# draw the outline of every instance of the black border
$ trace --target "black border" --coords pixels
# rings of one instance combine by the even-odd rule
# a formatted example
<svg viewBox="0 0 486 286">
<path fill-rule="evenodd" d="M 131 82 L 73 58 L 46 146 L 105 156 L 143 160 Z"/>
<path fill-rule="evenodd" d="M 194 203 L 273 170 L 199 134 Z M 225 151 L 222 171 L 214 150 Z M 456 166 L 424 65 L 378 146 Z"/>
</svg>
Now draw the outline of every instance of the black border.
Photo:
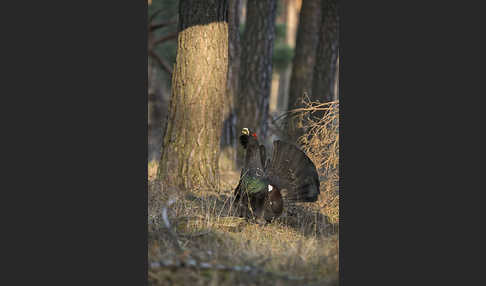
<svg viewBox="0 0 486 286">
<path fill-rule="evenodd" d="M 18 204 L 9 203 L 13 230 L 4 229 L 5 238 L 12 237 L 9 266 L 19 266 L 20 272 L 12 278 L 16 281 L 31 279 L 37 284 L 44 282 L 50 285 L 147 285 L 147 66 L 147 1 L 84 1 L 73 3 L 26 3 L 3 11 L 14 15 L 10 27 L 15 38 L 5 39 L 5 43 L 14 44 L 14 48 L 6 54 L 11 63 L 2 62 L 7 71 L 3 80 L 12 88 L 3 95 L 12 102 L 2 106 L 14 111 L 9 122 L 16 133 L 11 136 L 13 144 L 7 149 L 11 156 L 9 172 L 18 174 L 8 189 L 1 187 L 5 195 L 18 196 Z M 12 75 L 20 77 L 15 84 Z M 6 197 L 2 202 L 14 202 Z"/>
<path fill-rule="evenodd" d="M 338 2 L 339 28 L 339 83 L 339 142 L 339 211 L 339 279 L 340 285 L 344 285 L 344 249 L 343 245 L 344 241 L 344 208 L 345 204 L 344 195 L 344 143 L 344 106 L 343 61 L 344 56 L 343 53 L 344 50 L 343 45 L 343 7 L 342 2 Z"/>
<path fill-rule="evenodd" d="M 4 229 L 4 238 L 11 238 L 10 265 L 18 265 L 21 271 L 15 278 L 47 281 L 51 284 L 78 284 L 142 285 L 147 283 L 147 180 L 147 35 L 147 1 L 77 2 L 67 9 L 64 1 L 57 4 L 38 3 L 28 7 L 15 7 L 4 10 L 14 15 L 4 47 L 10 48 L 2 65 L 8 72 L 3 76 L 4 98 L 11 101 L 1 106 L 15 112 L 4 121 L 8 133 L 4 133 L 3 141 L 11 144 L 5 148 L 3 179 L 12 185 L 1 189 L 4 195 L 18 199 L 5 216 L 13 230 Z M 462 98 L 468 94 L 481 99 L 482 82 L 476 89 L 465 74 L 469 67 L 455 63 L 477 62 L 461 35 L 474 29 L 461 16 L 472 20 L 471 11 L 462 13 L 460 4 L 449 7 L 442 1 L 439 8 L 424 2 L 356 1 L 352 3 L 339 1 L 341 26 L 340 41 L 340 279 L 351 285 L 374 284 L 420 284 L 427 275 L 438 285 L 440 278 L 448 280 L 461 268 L 442 268 L 435 272 L 430 268 L 468 261 L 449 257 L 464 252 L 469 243 L 457 240 L 470 237 L 466 223 L 474 217 L 455 218 L 448 207 L 455 206 L 455 213 L 482 208 L 471 207 L 474 199 L 457 191 L 481 191 L 482 184 L 471 188 L 463 186 L 472 176 L 455 170 L 451 157 L 476 158 L 475 154 L 464 154 L 475 140 L 453 141 L 450 136 L 450 128 L 464 133 L 475 120 L 462 124 L 455 121 L 463 115 L 480 114 L 471 98 Z M 464 103 L 464 108 L 458 110 L 456 102 Z M 482 35 L 484 25 L 479 25 L 478 35 Z"/>
</svg>

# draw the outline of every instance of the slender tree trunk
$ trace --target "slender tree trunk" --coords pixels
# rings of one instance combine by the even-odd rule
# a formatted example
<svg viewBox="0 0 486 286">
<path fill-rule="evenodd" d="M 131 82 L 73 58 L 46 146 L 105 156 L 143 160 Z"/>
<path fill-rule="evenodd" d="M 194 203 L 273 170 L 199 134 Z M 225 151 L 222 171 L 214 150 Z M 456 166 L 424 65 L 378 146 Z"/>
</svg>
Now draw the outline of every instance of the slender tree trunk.
<svg viewBox="0 0 486 286">
<path fill-rule="evenodd" d="M 160 160 L 162 142 L 163 130 L 165 126 L 165 121 L 167 116 L 168 102 L 167 98 L 169 93 L 165 79 L 162 79 L 160 72 L 153 64 L 153 60 L 149 58 L 148 87 L 148 161 L 156 160 Z"/>
<path fill-rule="evenodd" d="M 302 107 L 301 99 L 304 93 L 310 94 L 312 89 L 312 84 L 314 68 L 316 57 L 316 52 L 319 36 L 319 32 L 321 8 L 321 0 L 303 0 L 302 7 L 300 12 L 295 54 L 293 61 L 290 85 L 288 105 L 288 110 Z M 297 118 L 289 118 L 287 129 L 291 140 L 294 142 L 303 134 L 303 130 L 297 126 Z"/>
<path fill-rule="evenodd" d="M 151 63 L 151 59 L 149 57 L 148 62 L 148 160 L 149 162 L 153 160 L 157 152 L 156 148 L 157 136 L 162 130 L 162 114 L 160 108 L 160 98 L 158 95 L 159 89 L 157 86 L 157 71 Z"/>
<path fill-rule="evenodd" d="M 336 67 L 334 84 L 334 88 L 333 101 L 339 100 L 339 72 L 340 66 L 339 51 L 338 51 Z"/>
<path fill-rule="evenodd" d="M 179 27 L 176 63 L 173 71 L 172 84 L 172 92 L 158 176 L 164 183 L 187 189 L 199 188 L 204 189 L 219 189 L 219 177 L 218 162 L 220 151 L 220 140 L 223 118 L 223 107 L 226 87 L 228 60 L 228 2 L 223 0 L 215 1 L 193 0 L 181 0 L 179 4 Z"/>
<path fill-rule="evenodd" d="M 285 43 L 290 47 L 295 49 L 296 43 L 296 37 L 298 24 L 299 12 L 300 7 L 298 1 L 294 0 L 285 0 L 284 3 L 285 22 L 286 26 Z M 288 65 L 280 74 L 279 80 L 278 91 L 278 102 L 280 103 L 279 110 L 283 112 L 287 111 L 288 107 L 290 82 L 291 80 L 292 65 Z"/>
<path fill-rule="evenodd" d="M 315 101 L 326 102 L 332 101 L 334 97 L 337 63 L 339 43 L 339 29 L 338 0 L 322 0 L 322 17 L 316 57 L 316 64 L 314 69 L 314 73 L 311 99 Z"/>
<path fill-rule="evenodd" d="M 229 56 L 228 65 L 228 73 L 226 98 L 223 115 L 225 119 L 223 127 L 223 131 L 221 143 L 222 143 L 222 147 L 229 146 L 236 149 L 237 136 L 236 133 L 236 124 L 235 105 L 238 86 L 240 63 L 240 34 L 239 30 L 240 22 L 241 4 L 240 0 L 229 0 L 228 26 L 229 32 L 228 52 Z"/>
<path fill-rule="evenodd" d="M 268 127 L 268 122 L 269 102 L 272 72 L 272 59 L 275 31 L 276 5 L 276 0 L 248 0 L 246 10 L 246 19 L 245 30 L 242 41 L 240 74 L 239 79 L 239 89 L 237 100 L 237 132 L 240 132 L 243 127 L 249 128 L 255 131 L 260 136 L 265 138 Z M 238 163 L 242 162 L 242 154 L 238 154 Z"/>
</svg>

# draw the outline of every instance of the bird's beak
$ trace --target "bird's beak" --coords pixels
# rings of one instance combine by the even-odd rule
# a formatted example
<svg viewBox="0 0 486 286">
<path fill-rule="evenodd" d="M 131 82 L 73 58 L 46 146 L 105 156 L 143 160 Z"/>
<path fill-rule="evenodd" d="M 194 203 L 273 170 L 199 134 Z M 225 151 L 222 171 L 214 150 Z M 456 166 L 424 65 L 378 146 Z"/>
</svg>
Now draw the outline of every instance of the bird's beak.
<svg viewBox="0 0 486 286">
<path fill-rule="evenodd" d="M 244 134 L 248 136 L 249 136 L 250 133 L 248 128 L 243 128 L 242 130 L 242 134 Z"/>
</svg>

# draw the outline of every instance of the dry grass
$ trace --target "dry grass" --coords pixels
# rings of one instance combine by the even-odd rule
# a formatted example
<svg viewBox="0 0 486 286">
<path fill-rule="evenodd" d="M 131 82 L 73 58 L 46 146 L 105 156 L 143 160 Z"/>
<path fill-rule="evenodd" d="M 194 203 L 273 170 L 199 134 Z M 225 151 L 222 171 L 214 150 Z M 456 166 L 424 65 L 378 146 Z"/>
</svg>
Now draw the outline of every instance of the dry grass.
<svg viewBox="0 0 486 286">
<path fill-rule="evenodd" d="M 182 191 L 173 189 L 167 191 L 158 181 L 149 180 L 149 265 L 154 266 L 149 269 L 149 281 L 151 285 L 293 285 L 338 285 L 338 236 L 336 226 L 329 223 L 328 219 L 321 213 L 312 211 L 304 206 L 297 205 L 294 209 L 286 211 L 277 221 L 266 225 L 258 225 L 233 216 L 232 193 L 239 179 L 239 173 L 233 170 L 221 170 L 221 193 L 211 191 L 202 193 Z M 173 235 L 164 225 L 162 211 L 166 207 Z M 175 202 L 167 208 L 170 198 Z"/>
<path fill-rule="evenodd" d="M 232 193 L 239 180 L 239 172 L 233 168 L 234 150 L 223 150 L 220 162 L 220 191 L 200 191 L 167 189 L 159 182 L 154 180 L 158 164 L 152 163 L 149 167 L 149 266 L 149 285 L 338 285 L 339 209 L 338 163 L 339 159 L 338 124 L 338 102 L 320 104 L 307 101 L 306 107 L 296 113 L 301 119 L 301 123 L 308 131 L 307 135 L 300 138 L 301 147 L 318 167 L 321 180 L 321 196 L 316 204 L 298 204 L 285 210 L 281 217 L 270 224 L 259 225 L 234 216 L 235 209 L 232 203 Z M 166 209 L 170 227 L 165 226 L 162 209 Z M 325 111 L 324 118 L 318 119 L 313 117 L 316 111 Z M 174 202 L 168 207 L 170 201 Z"/>
</svg>

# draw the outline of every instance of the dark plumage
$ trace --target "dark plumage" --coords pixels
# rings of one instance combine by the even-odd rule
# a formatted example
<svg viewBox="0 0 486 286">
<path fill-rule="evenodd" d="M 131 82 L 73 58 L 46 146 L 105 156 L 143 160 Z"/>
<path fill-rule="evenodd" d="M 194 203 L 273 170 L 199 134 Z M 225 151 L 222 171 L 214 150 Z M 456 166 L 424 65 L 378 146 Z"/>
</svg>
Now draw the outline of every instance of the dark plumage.
<svg viewBox="0 0 486 286">
<path fill-rule="evenodd" d="M 271 160 L 267 160 L 264 146 L 259 144 L 256 134 L 251 132 L 246 128 L 244 128 L 240 137 L 240 142 L 245 150 L 245 159 L 238 186 L 235 190 L 235 201 L 239 206 L 241 216 L 246 217 L 254 217 L 258 219 L 263 218 L 268 222 L 281 215 L 284 205 L 295 202 L 315 202 L 320 192 L 319 189 L 320 184 L 316 168 L 312 161 L 306 156 L 304 152 L 294 145 L 280 140 L 274 141 L 274 147 Z"/>
</svg>

